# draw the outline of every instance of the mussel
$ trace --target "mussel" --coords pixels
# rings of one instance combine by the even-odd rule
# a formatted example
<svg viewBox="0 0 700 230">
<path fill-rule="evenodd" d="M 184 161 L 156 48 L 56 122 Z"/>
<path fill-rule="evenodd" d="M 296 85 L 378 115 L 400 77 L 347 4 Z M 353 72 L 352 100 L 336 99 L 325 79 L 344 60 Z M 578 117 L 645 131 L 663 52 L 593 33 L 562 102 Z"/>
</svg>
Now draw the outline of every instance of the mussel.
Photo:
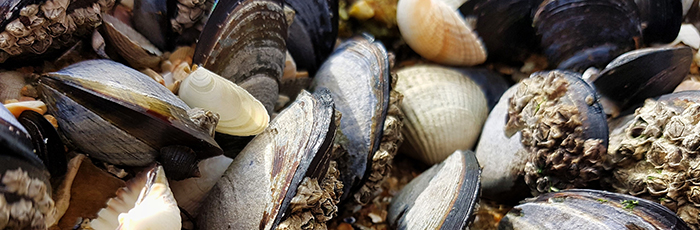
<svg viewBox="0 0 700 230">
<path fill-rule="evenodd" d="M 52 188 L 49 182 L 49 173 L 41 160 L 34 152 L 30 136 L 25 129 L 8 110 L 3 107 L 0 110 L 0 168 L 2 193 L 0 193 L 0 229 L 45 229 L 55 221 L 56 208 L 51 196 Z"/>
<path fill-rule="evenodd" d="M 285 0 L 285 4 L 289 5 L 295 12 L 294 18 L 290 25 L 286 42 L 288 51 L 297 63 L 299 69 L 305 70 L 309 72 L 310 76 L 314 76 L 317 70 L 331 53 L 335 44 L 338 33 L 338 0 L 315 0 L 311 2 L 299 0 Z"/>
<path fill-rule="evenodd" d="M 390 225 L 398 229 L 465 229 L 473 219 L 473 213 L 478 201 L 480 189 L 480 175 L 481 171 L 474 152 L 468 150 L 464 151 L 458 150 L 442 162 L 433 166 L 414 179 L 408 184 L 392 199 L 387 218 Z"/>
<path fill-rule="evenodd" d="M 102 60 L 91 60 L 72 65 L 60 71 L 43 75 L 40 80 L 40 89 L 51 113 L 56 117 L 62 134 L 69 142 L 94 158 L 112 164 L 134 166 L 144 166 L 159 160 L 171 179 L 183 179 L 197 174 L 196 169 L 196 162 L 202 159 L 223 154 L 222 151 L 208 132 L 206 127 L 198 127 L 188 116 L 189 107 L 166 88 L 142 73 L 112 61 Z"/>
<path fill-rule="evenodd" d="M 281 0 L 236 0 L 234 1 L 219 1 L 216 5 L 201 34 L 194 53 L 193 62 L 239 85 L 263 103 L 270 115 L 278 98 L 279 89 L 278 85 L 283 72 L 285 60 L 285 41 L 287 34 L 287 26 Z"/>
<path fill-rule="evenodd" d="M 336 178 L 338 173 L 331 173 L 335 168 L 330 166 L 331 149 L 337 126 L 333 101 L 328 90 L 319 90 L 313 95 L 305 91 L 298 96 L 297 100 L 279 114 L 261 134 L 257 135 L 233 161 L 224 175 L 214 187 L 202 206 L 206 208 L 200 212 L 197 223 L 201 229 L 275 229 L 279 226 L 315 226 L 324 222 L 333 217 L 337 211 L 336 207 L 340 194 L 340 182 L 334 179 L 329 182 L 327 176 Z"/>
<path fill-rule="evenodd" d="M 547 72 L 536 72 L 527 79 L 520 82 L 514 96 L 510 98 L 505 131 L 508 137 L 520 132 L 522 145 L 529 153 L 529 159 L 525 166 L 525 181 L 530 187 L 534 194 L 571 188 L 579 188 L 587 186 L 589 182 L 600 179 L 608 170 L 605 160 L 608 141 L 608 131 L 606 118 L 594 89 L 581 79 L 579 74 L 566 71 L 555 70 Z"/>
<path fill-rule="evenodd" d="M 613 229 L 669 229 L 680 230 L 691 229 L 681 219 L 668 209 L 656 203 L 643 199 L 631 196 L 603 191 L 583 189 L 573 189 L 565 191 L 541 195 L 513 208 L 499 223 L 498 229 Z"/>
<path fill-rule="evenodd" d="M 341 44 L 320 68 L 314 78 L 311 88 L 315 90 L 328 89 L 331 93 L 336 109 L 342 114 L 340 126 L 340 132 L 345 138 L 339 138 L 339 145 L 347 151 L 347 155 L 338 157 L 344 159 L 338 164 L 341 174 L 344 187 L 343 199 L 352 195 L 362 184 L 373 167 L 373 160 L 382 143 L 383 130 L 389 107 L 391 86 L 391 77 L 389 73 L 389 62 L 385 48 L 380 42 L 369 36 L 351 38 Z"/>
<path fill-rule="evenodd" d="M 650 0 L 634 0 L 639 12 L 640 19 L 642 24 L 644 42 L 648 44 L 657 43 L 668 43 L 674 40 L 680 29 L 681 24 L 683 20 L 683 5 L 681 0 L 668 0 L 664 1 Z"/>
<path fill-rule="evenodd" d="M 689 71 L 693 58 L 692 49 L 688 47 L 662 47 L 660 48 L 648 48 L 635 50 L 621 55 L 607 65 L 605 69 L 601 71 L 594 81 L 597 91 L 608 98 L 617 102 L 622 109 L 635 104 L 643 102 L 647 98 L 654 97 L 672 92 L 676 87 L 685 78 Z"/>
<path fill-rule="evenodd" d="M 641 46 L 642 40 L 642 32 L 641 23 L 635 2 L 631 0 L 544 0 L 534 14 L 533 23 L 537 35 L 541 37 L 540 44 L 551 65 L 561 69 L 569 69 L 581 72 L 587 68 L 593 66 L 600 68 L 614 58 L 625 52 Z"/>
</svg>

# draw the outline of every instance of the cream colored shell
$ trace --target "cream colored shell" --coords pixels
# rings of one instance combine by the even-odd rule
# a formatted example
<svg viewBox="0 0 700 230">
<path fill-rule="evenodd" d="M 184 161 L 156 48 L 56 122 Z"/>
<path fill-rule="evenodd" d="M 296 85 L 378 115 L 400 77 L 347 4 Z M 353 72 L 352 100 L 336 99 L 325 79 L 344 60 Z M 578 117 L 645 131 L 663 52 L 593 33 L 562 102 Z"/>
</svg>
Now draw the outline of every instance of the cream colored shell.
<svg viewBox="0 0 700 230">
<path fill-rule="evenodd" d="M 97 230 L 105 229 L 114 230 L 149 230 L 153 229 L 172 230 L 177 230 L 181 229 L 181 220 L 179 208 L 168 185 L 162 166 L 158 166 L 154 169 L 150 170 L 146 173 L 142 174 L 127 182 L 127 186 L 117 191 L 117 197 L 108 200 L 107 207 L 98 212 L 98 217 L 90 222 L 90 228 Z"/>
<path fill-rule="evenodd" d="M 262 103 L 256 99 L 244 89 L 232 82 L 202 67 L 198 67 L 186 78 L 182 82 L 179 89 L 179 97 L 187 104 L 191 107 L 198 107 L 220 114 L 220 119 L 215 131 L 231 135 L 242 136 L 256 135 L 262 132 L 268 125 L 270 117 Z"/>
<path fill-rule="evenodd" d="M 465 65 L 469 66 L 483 63 L 486 59 L 487 55 L 485 46 L 473 29 L 457 11 L 457 8 L 461 2 L 453 0 L 399 0 L 397 7 L 397 23 L 403 38 L 412 49 L 426 59 L 442 64 L 453 65 Z"/>
<path fill-rule="evenodd" d="M 472 149 L 477 139 L 488 114 L 488 108 L 486 98 L 478 85 L 466 76 L 456 71 L 447 68 L 436 66 L 414 66 L 397 71 L 398 81 L 395 89 L 404 95 L 401 108 L 406 117 L 403 130 L 406 141 L 402 147 L 401 151 L 430 165 L 441 162 L 456 150 L 465 149 Z"/>
</svg>

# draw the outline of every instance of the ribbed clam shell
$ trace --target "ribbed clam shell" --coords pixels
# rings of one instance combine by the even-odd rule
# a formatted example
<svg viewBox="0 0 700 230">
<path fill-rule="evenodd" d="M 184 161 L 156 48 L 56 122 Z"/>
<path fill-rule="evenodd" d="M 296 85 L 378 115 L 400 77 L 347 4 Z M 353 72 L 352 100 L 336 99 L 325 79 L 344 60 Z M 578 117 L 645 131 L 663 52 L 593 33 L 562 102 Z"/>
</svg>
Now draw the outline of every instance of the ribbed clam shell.
<svg viewBox="0 0 700 230">
<path fill-rule="evenodd" d="M 424 58 L 441 64 L 456 65 L 475 65 L 483 63 L 486 59 L 487 55 L 485 47 L 482 42 L 473 29 L 457 11 L 459 5 L 451 4 L 443 0 L 399 0 L 397 7 L 397 23 L 403 38 L 410 47 Z"/>
<path fill-rule="evenodd" d="M 474 153 L 468 150 L 464 151 L 458 149 L 440 164 L 435 165 L 415 178 L 400 191 L 392 200 L 388 211 L 387 220 L 390 225 L 400 230 L 413 229 L 465 229 L 473 219 L 472 214 L 477 205 L 480 189 L 480 168 Z"/>
<path fill-rule="evenodd" d="M 271 113 L 278 98 L 278 85 L 283 73 L 285 58 L 285 41 L 287 34 L 287 28 L 281 0 L 234 0 L 230 1 L 218 1 L 200 36 L 193 59 L 193 63 L 200 65 L 239 85 L 264 104 L 269 114 Z"/>
<path fill-rule="evenodd" d="M 143 166 L 153 162 L 161 147 L 172 145 L 181 145 L 190 147 L 197 153 L 199 159 L 215 156 L 221 154 L 221 150 L 207 131 L 198 128 L 189 118 L 186 111 L 189 107 L 169 90 L 138 71 L 112 61 L 102 60 L 93 60 L 77 63 L 57 72 L 44 75 L 40 81 L 40 90 L 46 99 L 49 110 L 57 119 L 61 133 L 75 145 L 93 157 L 110 163 L 137 166 Z"/>
<path fill-rule="evenodd" d="M 605 229 L 666 229 L 683 230 L 690 229 L 681 219 L 665 207 L 647 200 L 631 196 L 603 191 L 580 189 L 573 189 L 560 192 L 544 194 L 515 207 L 500 221 L 498 229 L 529 229 L 555 229 L 559 230 L 570 229 L 582 230 Z"/>
<path fill-rule="evenodd" d="M 270 126 L 262 133 L 256 136 L 234 160 L 216 185 L 203 205 L 204 209 L 200 213 L 198 224 L 200 229 L 275 229 L 285 215 L 292 199 L 304 177 L 322 178 L 327 170 L 330 158 L 328 151 L 333 141 L 335 130 L 333 102 L 329 92 L 324 89 L 312 95 L 304 90 L 292 104 L 271 121 Z"/>
<path fill-rule="evenodd" d="M 456 150 L 461 149 L 471 149 L 478 138 L 481 128 L 487 117 L 488 113 L 487 101 L 479 86 L 466 76 L 456 71 L 447 68 L 435 66 L 414 66 L 397 71 L 398 78 L 396 90 L 404 95 L 403 102 L 401 108 L 406 116 L 403 132 L 406 138 L 406 142 L 401 148 L 413 157 L 431 165 L 442 161 Z"/>
<path fill-rule="evenodd" d="M 381 142 L 383 127 L 389 105 L 389 95 L 391 80 L 389 72 L 389 62 L 386 51 L 383 45 L 369 36 L 364 37 L 358 36 L 347 41 L 340 45 L 318 71 L 312 83 L 312 89 L 326 88 L 331 92 L 337 109 L 342 113 L 340 129 L 349 142 L 343 147 L 348 151 L 348 160 L 339 162 L 339 166 L 344 186 L 344 197 L 348 196 L 353 188 L 358 185 L 365 175 L 366 170 L 372 169 L 370 163 Z"/>
<path fill-rule="evenodd" d="M 161 166 L 156 166 L 138 175 L 127 183 L 127 187 L 122 188 L 117 191 L 117 197 L 107 200 L 107 207 L 98 212 L 98 217 L 90 222 L 90 227 L 96 230 L 107 230 L 118 229 L 125 230 L 148 229 L 161 229 L 176 230 L 181 228 L 180 211 L 169 187 L 167 179 Z"/>
<path fill-rule="evenodd" d="M 263 131 L 267 127 L 269 120 L 269 116 L 264 106 L 244 89 L 230 81 L 225 79 L 202 67 L 199 67 L 186 78 L 182 81 L 179 91 L 179 97 L 191 107 L 197 107 L 206 109 L 219 114 L 220 119 L 215 131 L 231 135 L 245 136 L 256 135 Z"/>
</svg>

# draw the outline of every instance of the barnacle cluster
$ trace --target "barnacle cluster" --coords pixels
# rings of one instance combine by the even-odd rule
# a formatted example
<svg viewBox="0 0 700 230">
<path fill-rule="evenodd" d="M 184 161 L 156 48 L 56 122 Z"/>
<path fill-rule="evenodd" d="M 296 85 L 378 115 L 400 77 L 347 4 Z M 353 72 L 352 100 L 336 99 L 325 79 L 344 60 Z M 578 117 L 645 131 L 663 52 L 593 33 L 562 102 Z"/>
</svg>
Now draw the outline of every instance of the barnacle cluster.
<svg viewBox="0 0 700 230">
<path fill-rule="evenodd" d="M 4 62 L 12 56 L 16 56 L 26 53 L 42 54 L 52 45 L 56 48 L 65 46 L 73 42 L 77 41 L 77 37 L 81 37 L 91 34 L 96 27 L 101 24 L 102 19 L 101 12 L 111 9 L 116 1 L 112 0 L 98 0 L 85 4 L 85 7 L 72 9 L 69 10 L 70 0 L 47 0 L 40 4 L 35 4 L 27 5 L 18 11 L 19 15 L 12 20 L 13 17 L 7 17 L 2 19 L 0 25 L 4 25 L 4 28 L 0 28 L 0 63 Z"/>
<path fill-rule="evenodd" d="M 17 168 L 19 169 L 6 171 L 2 178 L 0 186 L 2 193 L 0 193 L 0 229 L 26 229 L 24 228 L 39 229 L 46 228 L 47 224 L 53 221 L 52 217 L 56 214 L 55 204 L 50 195 L 44 182 L 35 178 L 31 178 L 26 171 L 21 168 Z"/>
<path fill-rule="evenodd" d="M 213 8 L 214 1 L 200 0 L 177 0 L 177 12 L 175 17 L 171 19 L 172 28 L 176 33 L 182 34 L 184 30 L 196 26 L 203 27 L 203 21 L 199 21 L 204 17 L 206 10 Z"/>
<path fill-rule="evenodd" d="M 659 101 L 647 98 L 643 107 L 637 109 L 633 118 L 623 131 L 611 136 L 611 142 L 609 156 L 610 161 L 617 165 L 614 175 L 615 182 L 613 186 L 620 192 L 656 200 L 670 209 L 677 212 L 681 218 L 689 224 L 697 227 L 700 222 L 700 169 L 700 158 L 698 154 L 700 146 L 700 104 L 684 101 Z"/>
<path fill-rule="evenodd" d="M 583 118 L 576 106 L 563 99 L 568 92 L 569 82 L 559 73 L 553 71 L 548 74 L 533 75 L 530 79 L 523 80 L 520 84 L 514 97 L 510 99 L 506 132 L 511 135 L 520 130 L 522 134 L 521 142 L 526 149 L 532 153 L 525 167 L 525 181 L 530 187 L 533 193 L 542 193 L 561 189 L 585 187 L 589 181 L 598 180 L 605 170 L 604 164 L 606 149 L 601 139 L 589 138 L 584 134 Z"/>
</svg>

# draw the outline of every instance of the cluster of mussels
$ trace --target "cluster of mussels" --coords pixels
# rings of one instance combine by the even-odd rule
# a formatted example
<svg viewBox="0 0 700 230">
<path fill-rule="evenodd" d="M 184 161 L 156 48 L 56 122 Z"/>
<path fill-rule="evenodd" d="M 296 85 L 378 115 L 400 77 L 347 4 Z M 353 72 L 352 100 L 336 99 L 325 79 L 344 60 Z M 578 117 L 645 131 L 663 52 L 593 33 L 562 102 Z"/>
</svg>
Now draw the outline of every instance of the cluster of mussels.
<svg viewBox="0 0 700 230">
<path fill-rule="evenodd" d="M 700 31 L 700 0 L 229 0 L 7 0 L 0 2 L 0 116 L 0 229 L 513 229 L 700 229 Z"/>
</svg>

